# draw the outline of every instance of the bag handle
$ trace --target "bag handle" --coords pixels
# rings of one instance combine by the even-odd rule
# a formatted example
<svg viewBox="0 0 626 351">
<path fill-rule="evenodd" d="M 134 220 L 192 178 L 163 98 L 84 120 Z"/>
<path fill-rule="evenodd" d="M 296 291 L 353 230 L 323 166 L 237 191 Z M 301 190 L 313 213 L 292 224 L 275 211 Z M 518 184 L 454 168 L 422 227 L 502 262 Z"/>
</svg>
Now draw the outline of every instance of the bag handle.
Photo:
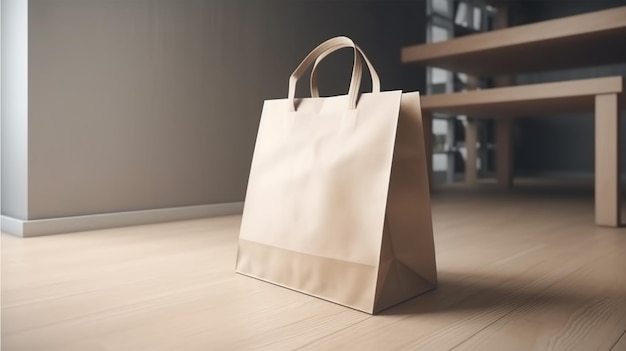
<svg viewBox="0 0 626 351">
<path fill-rule="evenodd" d="M 327 56 L 334 52 L 347 47 L 351 47 L 350 45 L 338 44 L 330 48 L 325 52 L 319 55 L 314 64 L 310 76 L 310 89 L 312 97 L 320 97 L 318 84 L 317 80 L 317 76 L 318 72 L 317 68 L 320 62 Z M 380 83 L 380 79 L 377 73 L 372 64 L 361 49 L 356 45 L 354 45 L 355 53 L 358 51 L 359 57 L 355 57 L 355 61 L 357 59 L 361 60 L 361 58 L 366 62 L 368 69 L 370 73 L 372 86 L 372 92 L 377 93 L 381 91 Z"/>
<path fill-rule="evenodd" d="M 295 111 L 295 92 L 298 79 L 302 77 L 306 71 L 314 62 L 321 61 L 320 56 L 324 55 L 322 58 L 327 56 L 326 52 L 338 46 L 345 47 L 350 47 L 354 48 L 354 61 L 351 80 L 348 93 L 350 109 L 356 109 L 356 105 L 362 76 L 362 63 L 359 57 L 359 50 L 354 42 L 346 36 L 339 36 L 328 40 L 320 44 L 307 55 L 294 71 L 290 77 L 289 81 L 288 100 L 291 111 Z M 337 49 L 330 51 L 331 53 Z"/>
</svg>

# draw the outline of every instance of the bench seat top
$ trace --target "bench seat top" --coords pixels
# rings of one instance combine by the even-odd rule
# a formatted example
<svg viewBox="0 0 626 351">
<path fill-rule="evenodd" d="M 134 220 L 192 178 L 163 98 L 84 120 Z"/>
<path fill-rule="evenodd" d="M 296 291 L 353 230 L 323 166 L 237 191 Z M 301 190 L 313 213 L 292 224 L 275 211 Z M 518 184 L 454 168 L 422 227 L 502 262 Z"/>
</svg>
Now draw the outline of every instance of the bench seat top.
<svg viewBox="0 0 626 351">
<path fill-rule="evenodd" d="M 593 111 L 596 95 L 611 94 L 619 94 L 622 102 L 626 94 L 621 94 L 624 88 L 623 77 L 619 76 L 607 77 L 515 86 L 468 91 L 446 94 L 425 95 L 421 97 L 421 107 L 423 111 L 467 115 L 474 117 L 490 117 L 507 116 L 512 117 L 536 114 L 553 113 L 583 113 Z M 626 103 L 620 105 L 625 108 Z"/>
<path fill-rule="evenodd" d="M 440 42 L 407 46 L 401 50 L 402 62 L 438 67 L 479 76 L 533 72 L 554 69 L 563 69 L 626 62 L 626 6 L 605 10 L 501 29 L 462 37 Z"/>
</svg>

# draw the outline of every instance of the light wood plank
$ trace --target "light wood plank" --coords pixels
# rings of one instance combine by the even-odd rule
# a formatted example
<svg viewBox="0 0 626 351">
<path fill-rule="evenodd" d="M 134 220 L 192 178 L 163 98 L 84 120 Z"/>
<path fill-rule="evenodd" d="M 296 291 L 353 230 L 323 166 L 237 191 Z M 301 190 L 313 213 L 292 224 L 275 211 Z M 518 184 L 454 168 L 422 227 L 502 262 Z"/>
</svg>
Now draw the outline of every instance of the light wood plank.
<svg viewBox="0 0 626 351">
<path fill-rule="evenodd" d="M 619 124 L 619 116 L 617 94 L 598 95 L 595 100 L 596 107 L 595 120 L 595 190 L 596 205 L 595 209 L 596 217 L 596 223 L 599 225 L 615 227 L 620 225 L 620 207 L 621 203 L 620 190 L 620 142 L 619 137 L 620 131 Z"/>
<path fill-rule="evenodd" d="M 507 314 L 460 345 L 458 350 L 546 350 L 608 350 L 621 335 L 626 326 L 626 295 L 620 294 L 626 287 L 626 276 L 620 273 L 626 265 L 626 248 L 619 248 L 597 261 L 589 263 L 560 280 L 525 304 Z"/>
<path fill-rule="evenodd" d="M 623 43 L 626 32 L 626 6 L 611 9 L 502 29 L 463 37 L 437 43 L 414 45 L 403 48 L 401 52 L 402 62 L 439 67 L 459 72 L 464 72 L 477 75 L 489 75 L 506 74 L 599 65 L 626 62 L 626 47 Z"/>
<path fill-rule="evenodd" d="M 512 173 L 513 167 L 512 120 L 509 118 L 516 116 L 510 113 L 502 113 L 496 122 L 496 179 L 499 186 L 506 189 L 510 188 L 513 183 L 513 177 Z M 500 3 L 496 5 L 496 17 L 494 21 L 494 29 L 503 29 L 509 27 L 509 9 L 508 4 Z M 496 87 L 505 87 L 513 84 L 513 77 L 510 75 L 501 75 L 494 78 L 494 83 Z"/>
<path fill-rule="evenodd" d="M 512 167 L 513 163 L 512 159 L 513 155 L 512 148 L 512 119 L 498 119 L 496 122 L 496 176 L 498 185 L 502 188 L 510 188 L 513 184 Z"/>
<path fill-rule="evenodd" d="M 467 114 L 473 117 L 514 117 L 537 113 L 563 113 L 572 112 L 581 113 L 594 111 L 595 95 L 619 93 L 623 92 L 623 78 L 619 76 L 574 80 L 558 82 L 495 88 L 446 94 L 439 94 L 422 96 L 421 101 L 422 110 L 426 112 L 439 112 L 446 113 Z"/>
<path fill-rule="evenodd" d="M 484 220 L 495 219 L 483 227 L 478 226 L 467 235 L 467 241 L 455 236 L 454 244 L 446 241 L 442 244 L 450 249 L 453 244 L 457 250 L 447 250 L 441 260 L 447 262 L 448 254 L 453 255 L 458 262 L 464 262 L 470 269 L 456 275 L 445 274 L 451 267 L 440 265 L 441 286 L 437 292 L 389 312 L 389 316 L 398 316 L 402 319 L 387 319 L 383 322 L 372 320 L 365 321 L 312 345 L 311 349 L 384 349 L 388 350 L 421 349 L 427 350 L 440 349 L 449 349 L 508 312 L 556 279 L 579 269 L 584 263 L 566 259 L 558 253 L 562 248 L 568 255 L 583 250 L 594 241 L 590 237 L 588 243 L 575 247 L 566 245 L 556 250 L 552 245 L 545 251 L 535 245 L 545 239 L 538 236 L 534 239 L 527 235 L 545 233 L 545 231 L 528 228 L 511 231 L 501 215 L 511 210 L 503 202 L 500 209 Z M 488 257 L 487 251 L 473 249 L 468 252 L 468 247 L 478 248 L 473 242 L 480 236 L 485 242 L 495 240 L 502 235 L 503 231 L 482 232 L 491 227 L 507 226 L 507 238 L 516 237 L 520 239 L 511 248 L 512 252 L 503 252 L 501 259 L 488 258 L 483 261 L 480 257 Z M 445 222 L 454 222 L 458 225 L 472 227 L 468 220 L 476 213 L 463 205 L 456 209 L 448 208 L 458 219 L 452 221 L 448 218 Z M 507 282 L 484 272 L 485 267 L 513 271 L 501 278 L 517 277 L 509 282 L 509 287 L 502 290 L 496 287 L 507 286 Z M 520 257 L 528 258 L 530 254 L 543 264 L 531 268 L 517 261 Z M 581 222 L 573 221 L 566 231 L 571 239 Z M 539 271 L 546 275 L 544 279 L 540 279 L 525 293 L 527 284 L 533 284 L 533 279 Z M 536 218 L 537 210 L 515 205 L 516 210 L 528 209 L 528 218 Z M 442 228 L 437 226 L 435 233 L 445 233 L 453 228 L 448 227 Z M 540 221 L 549 222 L 554 213 L 546 213 Z M 453 313 L 460 310 L 474 313 L 470 315 Z M 436 318 L 447 312 L 451 313 L 443 320 Z M 516 215 L 526 218 L 527 214 L 524 210 Z M 562 270 L 565 261 L 572 265 Z M 435 220 L 437 224 L 441 223 L 436 215 Z M 524 282 L 525 277 L 530 278 L 530 282 Z M 459 198 L 449 199 L 458 203 Z M 553 262 L 545 263 L 546 257 Z M 511 295 L 518 297 L 508 300 Z M 486 278 L 476 280 L 477 276 Z M 518 289 L 523 292 L 516 295 Z M 528 277 L 528 272 L 535 272 Z M 423 313 L 430 317 L 423 318 Z"/>
<path fill-rule="evenodd" d="M 478 138 L 478 134 L 477 121 L 471 118 L 468 118 L 467 123 L 465 130 L 465 143 L 467 152 L 466 156 L 465 171 L 465 181 L 469 184 L 476 184 L 478 179 L 477 168 L 478 149 L 477 146 Z"/>
<path fill-rule="evenodd" d="M 465 128 L 466 163 L 465 161 L 465 182 L 471 185 L 476 184 L 478 177 L 477 170 L 478 148 L 477 144 L 478 140 L 478 122 L 474 119 L 468 116 Z M 465 87 L 467 91 L 471 91 L 479 89 L 479 78 L 468 74 Z"/>
<path fill-rule="evenodd" d="M 424 139 L 426 155 L 427 166 L 427 170 L 429 182 L 431 189 L 433 185 L 433 170 L 432 166 L 433 160 L 433 129 L 432 125 L 433 121 L 433 114 L 428 111 L 422 111 L 422 120 L 424 132 Z M 420 98 L 423 99 L 423 97 Z"/>
<path fill-rule="evenodd" d="M 313 349 L 345 349 L 426 350 L 450 350 L 520 306 L 524 306 L 533 302 L 535 297 L 552 284 L 555 280 L 559 280 L 578 270 L 588 262 L 588 258 L 582 257 L 563 262 L 564 253 L 544 247 L 532 247 L 521 251 L 526 254 L 515 257 L 510 252 L 508 258 L 502 258 L 482 269 L 475 265 L 475 258 L 457 253 L 457 259 L 474 268 L 453 274 L 443 268 L 440 274 L 440 288 L 435 293 L 416 299 L 388 312 L 389 317 L 383 320 L 369 319 L 319 341 L 313 345 Z M 533 264 L 529 265 L 519 264 L 528 258 Z M 509 271 L 511 274 L 501 275 L 496 272 L 502 270 Z M 582 245 L 575 250 L 583 250 Z M 477 251 L 473 255 L 480 255 Z M 566 251 L 572 250 L 571 246 Z"/>
<path fill-rule="evenodd" d="M 624 229 L 593 227 L 591 186 L 585 190 L 590 196 L 557 195 L 554 184 L 538 185 L 521 179 L 514 192 L 501 192 L 480 182 L 477 187 L 454 186 L 437 188 L 433 197 L 433 217 L 440 285 L 438 289 L 373 316 L 233 273 L 240 217 L 233 216 L 23 239 L 2 234 L 2 350 L 130 350 L 285 349 L 336 350 L 340 349 L 445 350 L 486 339 L 483 350 L 502 350 L 488 340 L 517 334 L 541 341 L 561 338 L 563 346 L 576 339 L 576 330 L 589 330 L 583 344 L 597 350 L 609 342 L 617 343 L 624 314 L 614 303 L 626 295 L 623 272 L 626 243 Z M 529 318 L 545 320 L 554 327 L 538 332 L 524 321 Z M 511 345 L 529 345 L 523 340 L 511 339 Z"/>
<path fill-rule="evenodd" d="M 493 27 L 497 30 L 505 29 L 505 28 L 509 27 L 509 8 L 508 4 L 502 2 L 498 2 L 493 5 L 496 10 Z"/>
<path fill-rule="evenodd" d="M 51 254 L 37 262 L 12 262 L 21 252 L 3 251 L 3 277 L 7 277 L 6 269 L 14 269 L 3 282 L 3 349 L 44 350 L 93 349 L 95 344 L 110 349 L 149 349 L 154 350 L 199 349 L 215 343 L 245 350 L 248 345 L 282 345 L 293 340 L 314 340 L 333 331 L 327 327 L 341 328 L 370 316 L 295 292 L 235 274 L 233 268 L 239 217 L 193 221 L 37 238 L 38 242 L 27 248 L 29 252 Z M 14 250 L 26 247 L 17 238 L 3 237 L 3 242 L 14 243 Z M 56 253 L 77 246 L 81 248 L 71 256 L 55 257 Z M 76 337 L 68 344 L 68 331 L 77 331 Z M 322 323 L 325 327 L 313 328 L 313 322 Z M 146 337 L 162 335 L 158 342 Z M 41 270 L 46 263 L 51 266 Z M 30 271 L 29 266 L 39 268 Z"/>
</svg>

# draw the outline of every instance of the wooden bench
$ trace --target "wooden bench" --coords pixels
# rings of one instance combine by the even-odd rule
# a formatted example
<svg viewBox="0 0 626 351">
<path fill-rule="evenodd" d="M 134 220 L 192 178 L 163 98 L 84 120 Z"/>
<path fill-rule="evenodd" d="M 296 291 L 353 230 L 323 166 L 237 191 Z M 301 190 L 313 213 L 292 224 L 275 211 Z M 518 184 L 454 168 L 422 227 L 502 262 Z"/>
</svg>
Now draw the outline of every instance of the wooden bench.
<svg viewBox="0 0 626 351">
<path fill-rule="evenodd" d="M 519 86 L 478 90 L 448 94 L 428 95 L 422 97 L 421 104 L 424 117 L 425 130 L 432 130 L 432 114 L 436 112 L 467 115 L 477 118 L 510 118 L 550 113 L 574 113 L 595 112 L 595 214 L 596 224 L 606 226 L 618 226 L 620 222 L 620 182 L 619 159 L 620 155 L 619 116 L 620 107 L 626 107 L 623 78 L 618 76 Z M 476 149 L 468 146 L 466 177 L 469 182 L 476 182 Z M 466 144 L 476 146 L 476 130 L 468 130 Z M 497 150 L 498 157 L 508 157 L 510 150 Z M 432 143 L 427 139 L 428 152 L 432 154 Z M 433 133 L 425 133 L 429 138 Z M 508 164 L 506 160 L 498 164 Z M 427 158 L 432 161 L 432 156 Z"/>
<path fill-rule="evenodd" d="M 626 62 L 626 6 L 552 20 L 506 28 L 507 6 L 500 3 L 496 20 L 497 30 L 434 43 L 407 46 L 401 50 L 401 62 L 438 67 L 477 76 L 493 76 Z M 499 184 L 504 187 L 510 186 L 512 181 L 511 158 L 511 117 L 535 114 L 595 111 L 596 137 L 596 223 L 600 225 L 619 226 L 619 165 L 618 104 L 621 97 L 623 81 L 621 77 L 604 78 L 511 87 L 441 95 L 423 96 L 423 108 L 427 115 L 437 112 L 446 112 L 479 117 L 492 117 L 496 119 L 496 176 Z M 466 131 L 467 158 L 466 173 L 468 182 L 476 182 L 476 124 L 470 118 Z M 510 85 L 510 77 L 495 80 L 502 85 Z"/>
<path fill-rule="evenodd" d="M 512 27 L 462 37 L 435 43 L 406 46 L 401 51 L 401 59 L 403 63 L 416 63 L 481 76 L 488 76 L 556 69 L 563 69 L 626 62 L 626 6 L 611 9 L 546 21 Z"/>
</svg>

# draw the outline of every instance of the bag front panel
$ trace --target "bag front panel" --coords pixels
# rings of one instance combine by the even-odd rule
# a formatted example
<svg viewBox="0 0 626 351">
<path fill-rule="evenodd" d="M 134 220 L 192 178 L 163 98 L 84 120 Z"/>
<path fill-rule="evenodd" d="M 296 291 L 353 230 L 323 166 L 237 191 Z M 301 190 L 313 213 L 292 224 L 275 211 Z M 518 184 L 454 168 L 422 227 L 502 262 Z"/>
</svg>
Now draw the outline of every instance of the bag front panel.
<svg viewBox="0 0 626 351">
<path fill-rule="evenodd" d="M 288 99 L 265 101 L 255 149 L 242 220 L 240 238 L 246 240 L 305 254 L 373 266 L 378 264 L 393 152 L 401 95 L 400 91 L 371 94 L 362 94 L 355 113 L 347 110 L 347 96 L 300 99 L 296 112 L 289 112 Z"/>
</svg>

